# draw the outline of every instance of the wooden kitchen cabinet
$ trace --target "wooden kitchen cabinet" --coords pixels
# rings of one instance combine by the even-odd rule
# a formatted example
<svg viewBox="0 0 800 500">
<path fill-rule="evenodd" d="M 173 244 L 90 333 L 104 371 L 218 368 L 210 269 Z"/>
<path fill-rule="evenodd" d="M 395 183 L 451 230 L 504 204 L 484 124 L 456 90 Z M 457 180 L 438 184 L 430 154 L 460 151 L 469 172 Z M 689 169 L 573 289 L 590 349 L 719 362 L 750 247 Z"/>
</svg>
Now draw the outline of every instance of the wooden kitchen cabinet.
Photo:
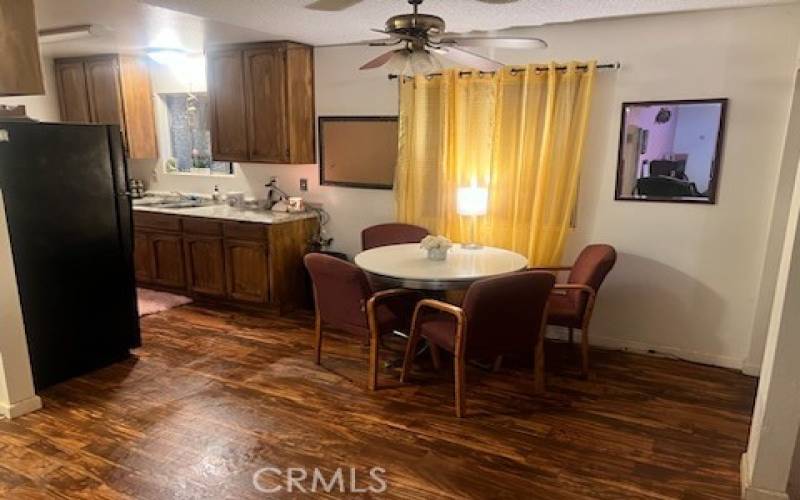
<svg viewBox="0 0 800 500">
<path fill-rule="evenodd" d="M 152 254 L 149 239 L 147 233 L 139 230 L 134 233 L 134 263 L 135 275 L 137 282 L 146 284 L 152 282 Z"/>
<path fill-rule="evenodd" d="M 113 123 L 121 126 L 127 157 L 135 159 L 147 159 L 158 158 L 152 92 L 148 67 L 144 60 L 137 57 L 112 54 L 77 58 L 59 59 L 55 60 L 55 72 L 62 121 L 85 123 Z"/>
<path fill-rule="evenodd" d="M 0 96 L 40 95 L 45 94 L 41 65 L 35 14 L 33 0 L 0 0 L 0 59 L 2 59 L 2 69 L 0 73 Z"/>
<path fill-rule="evenodd" d="M 166 233 L 149 233 L 148 238 L 150 243 L 152 280 L 155 283 L 166 287 L 175 288 L 185 288 L 186 284 L 184 262 L 184 252 L 181 235 Z"/>
<path fill-rule="evenodd" d="M 241 301 L 266 304 L 269 298 L 268 251 L 266 243 L 258 241 L 232 240 L 225 239 L 225 257 L 227 280 L 227 290 L 230 298 Z"/>
<path fill-rule="evenodd" d="M 235 161 L 246 160 L 248 156 L 248 146 L 245 105 L 243 63 L 243 54 L 241 50 L 223 50 L 209 53 L 207 57 L 207 74 L 211 121 L 210 125 L 212 153 L 214 160 Z"/>
<path fill-rule="evenodd" d="M 318 219 L 310 218 L 275 224 L 186 216 L 134 210 L 134 258 L 137 285 L 185 294 L 206 302 L 216 302 L 266 308 L 275 307 L 281 312 L 287 312 L 310 301 L 302 257 L 309 251 L 309 243 L 318 229 Z"/>
<path fill-rule="evenodd" d="M 56 65 L 55 74 L 59 97 L 60 112 L 62 121 L 84 123 L 91 123 L 92 119 L 84 65 L 82 61 L 65 61 Z"/>
<path fill-rule="evenodd" d="M 265 42 L 261 43 L 230 46 L 209 51 L 207 55 L 208 69 L 207 73 L 211 110 L 212 153 L 215 160 L 287 164 L 292 163 L 311 163 L 315 162 L 314 130 L 313 48 L 292 42 Z"/>
<path fill-rule="evenodd" d="M 184 234 L 183 238 L 187 281 L 188 287 L 192 292 L 209 296 L 224 297 L 226 293 L 225 255 L 222 238 L 217 236 L 197 235 Z"/>
</svg>

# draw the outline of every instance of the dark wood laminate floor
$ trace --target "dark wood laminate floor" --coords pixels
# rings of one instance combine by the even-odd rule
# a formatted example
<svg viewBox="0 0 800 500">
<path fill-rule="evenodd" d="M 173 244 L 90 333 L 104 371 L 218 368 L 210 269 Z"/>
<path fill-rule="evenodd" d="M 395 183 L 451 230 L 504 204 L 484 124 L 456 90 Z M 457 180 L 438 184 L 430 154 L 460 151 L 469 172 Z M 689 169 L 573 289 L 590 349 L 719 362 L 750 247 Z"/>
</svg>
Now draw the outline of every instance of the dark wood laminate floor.
<svg viewBox="0 0 800 500">
<path fill-rule="evenodd" d="M 44 391 L 45 409 L 11 422 L 0 420 L 0 498 L 264 498 L 303 497 L 297 492 L 259 493 L 252 485 L 252 473 L 263 467 L 319 469 L 327 480 L 342 466 L 346 485 L 353 466 L 359 488 L 370 484 L 367 471 L 374 465 L 386 469 L 387 498 L 707 498 L 732 499 L 738 496 L 738 463 L 746 442 L 756 380 L 730 371 L 676 361 L 608 351 L 593 351 L 593 380 L 578 380 L 566 345 L 548 345 L 548 393 L 533 397 L 530 372 L 513 367 L 492 375 L 473 366 L 468 369 L 468 418 L 459 421 L 453 416 L 451 371 L 434 374 L 424 366 L 417 368 L 416 385 L 399 386 L 392 370 L 384 371 L 382 381 L 393 387 L 372 394 L 365 390 L 366 348 L 341 336 L 325 343 L 322 368 L 311 363 L 312 317 L 302 314 L 287 318 L 189 306 L 142 319 L 145 345 L 136 358 Z M 267 473 L 264 487 L 278 486 Z M 322 497 L 344 496 L 318 489 Z"/>
</svg>

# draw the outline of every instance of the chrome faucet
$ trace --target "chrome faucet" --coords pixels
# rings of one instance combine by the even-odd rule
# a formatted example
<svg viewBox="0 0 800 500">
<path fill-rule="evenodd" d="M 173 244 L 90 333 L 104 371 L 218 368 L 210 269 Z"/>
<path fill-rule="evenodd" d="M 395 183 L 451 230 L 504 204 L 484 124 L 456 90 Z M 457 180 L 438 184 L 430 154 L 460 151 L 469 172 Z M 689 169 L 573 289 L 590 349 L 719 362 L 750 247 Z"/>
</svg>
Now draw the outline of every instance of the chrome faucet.
<svg viewBox="0 0 800 500">
<path fill-rule="evenodd" d="M 267 189 L 267 209 L 271 209 L 274 204 L 283 199 L 288 199 L 289 195 L 284 191 L 277 186 L 277 182 L 275 179 L 271 179 L 265 186 Z M 278 200 L 273 201 L 273 197 L 272 195 L 273 191 L 278 192 L 279 196 Z"/>
</svg>

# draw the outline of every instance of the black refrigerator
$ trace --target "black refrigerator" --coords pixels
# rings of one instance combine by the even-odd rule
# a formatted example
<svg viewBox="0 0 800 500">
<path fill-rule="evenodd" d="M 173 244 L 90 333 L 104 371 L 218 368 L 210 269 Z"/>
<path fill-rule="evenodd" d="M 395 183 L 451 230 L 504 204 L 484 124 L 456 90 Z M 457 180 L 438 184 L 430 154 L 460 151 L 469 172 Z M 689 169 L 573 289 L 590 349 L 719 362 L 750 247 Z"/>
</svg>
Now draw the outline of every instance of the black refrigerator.
<svg viewBox="0 0 800 500">
<path fill-rule="evenodd" d="M 141 344 L 132 256 L 132 224 L 131 201 L 127 191 L 127 174 L 119 127 L 115 125 L 91 125 L 10 121 L 0 121 L 0 189 L 2 193 L 35 386 L 41 389 L 129 357 L 130 349 Z"/>
</svg>

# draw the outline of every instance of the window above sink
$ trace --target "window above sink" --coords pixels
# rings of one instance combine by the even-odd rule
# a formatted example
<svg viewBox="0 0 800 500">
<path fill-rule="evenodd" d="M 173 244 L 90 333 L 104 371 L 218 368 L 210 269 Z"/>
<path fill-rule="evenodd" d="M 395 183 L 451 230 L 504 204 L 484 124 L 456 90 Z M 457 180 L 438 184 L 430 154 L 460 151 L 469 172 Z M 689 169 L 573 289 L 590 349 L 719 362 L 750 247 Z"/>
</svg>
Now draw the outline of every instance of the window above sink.
<svg viewBox="0 0 800 500">
<path fill-rule="evenodd" d="M 166 110 L 166 117 L 169 133 L 169 143 L 168 156 L 164 163 L 164 169 L 166 173 L 178 174 L 211 175 L 233 175 L 233 166 L 231 162 L 220 162 L 211 160 L 211 152 L 209 122 L 209 102 L 208 95 L 203 92 L 165 93 L 159 95 Z"/>
</svg>

